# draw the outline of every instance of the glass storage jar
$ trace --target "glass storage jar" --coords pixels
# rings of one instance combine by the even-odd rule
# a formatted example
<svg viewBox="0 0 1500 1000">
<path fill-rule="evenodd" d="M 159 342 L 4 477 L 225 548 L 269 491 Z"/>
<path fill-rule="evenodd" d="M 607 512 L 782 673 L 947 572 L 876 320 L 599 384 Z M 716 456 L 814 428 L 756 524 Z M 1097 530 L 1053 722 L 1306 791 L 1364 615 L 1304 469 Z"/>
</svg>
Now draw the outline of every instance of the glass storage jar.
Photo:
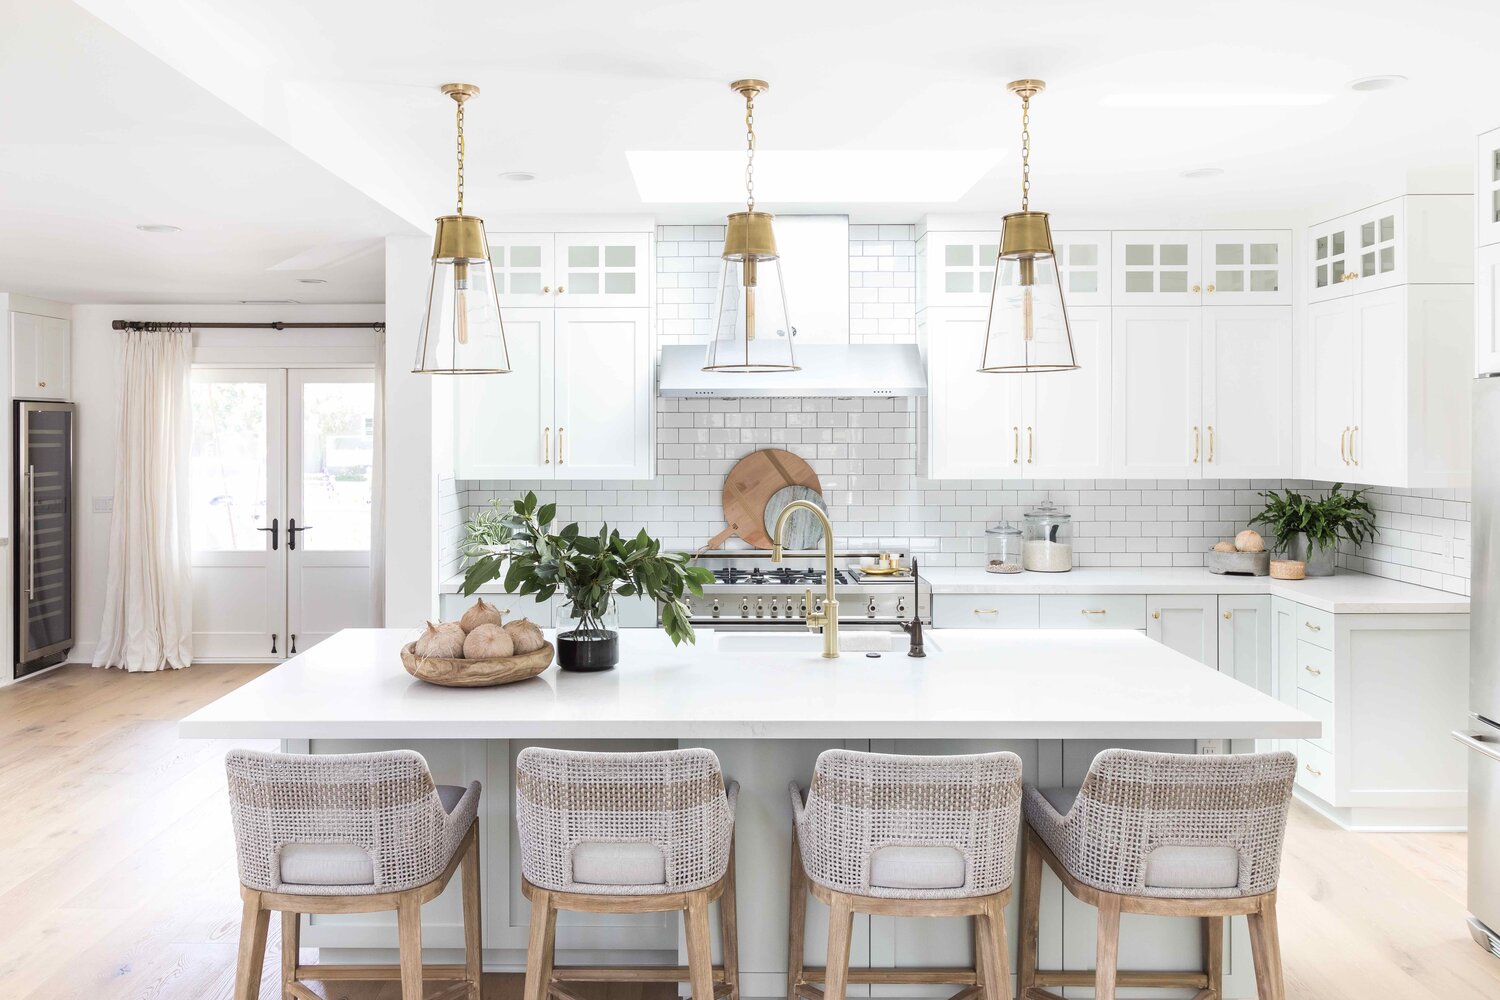
<svg viewBox="0 0 1500 1000">
<path fill-rule="evenodd" d="M 1044 501 L 1024 514 L 1023 565 L 1026 570 L 1040 572 L 1066 572 L 1071 570 L 1073 553 L 1071 515 L 1060 510 L 1050 501 Z"/>
<path fill-rule="evenodd" d="M 1022 553 L 1022 530 L 1011 522 L 1002 522 L 986 529 L 987 571 L 993 573 L 1019 573 L 1023 570 Z"/>
</svg>

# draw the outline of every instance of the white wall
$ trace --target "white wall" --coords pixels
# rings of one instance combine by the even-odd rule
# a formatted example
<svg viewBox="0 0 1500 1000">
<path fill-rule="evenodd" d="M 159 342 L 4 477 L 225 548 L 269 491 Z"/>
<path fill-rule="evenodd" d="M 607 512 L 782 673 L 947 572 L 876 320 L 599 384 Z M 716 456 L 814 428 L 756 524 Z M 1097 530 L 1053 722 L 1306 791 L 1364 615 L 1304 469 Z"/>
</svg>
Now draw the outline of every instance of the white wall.
<svg viewBox="0 0 1500 1000">
<path fill-rule="evenodd" d="M 157 321 L 244 322 L 296 321 L 311 322 L 369 322 L 384 319 L 382 305 L 251 306 L 229 305 L 78 305 L 72 307 L 72 386 L 77 409 L 75 428 L 76 579 L 75 588 L 75 633 L 78 641 L 70 655 L 71 662 L 90 662 L 98 640 L 104 605 L 111 515 L 92 512 L 93 498 L 113 496 L 117 444 L 118 360 L 119 334 L 109 326 L 114 319 Z M 215 364 L 275 365 L 320 358 L 330 362 L 370 356 L 370 331 L 202 331 L 195 335 L 195 355 Z"/>
</svg>

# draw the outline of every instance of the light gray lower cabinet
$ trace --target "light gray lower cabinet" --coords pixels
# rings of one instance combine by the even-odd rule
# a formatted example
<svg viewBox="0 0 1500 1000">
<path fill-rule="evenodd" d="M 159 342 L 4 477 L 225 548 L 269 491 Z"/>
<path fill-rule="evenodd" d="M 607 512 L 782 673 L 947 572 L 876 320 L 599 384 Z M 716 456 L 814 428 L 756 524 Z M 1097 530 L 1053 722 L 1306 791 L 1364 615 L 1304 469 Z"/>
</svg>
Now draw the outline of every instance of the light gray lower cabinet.
<svg viewBox="0 0 1500 1000">
<path fill-rule="evenodd" d="M 1219 598 L 1212 594 L 1186 594 L 1182 595 L 1150 595 L 1147 600 L 1150 610 L 1146 628 L 1149 637 L 1210 667 L 1217 668 L 1219 663 L 1218 634 L 1216 620 Z"/>
</svg>

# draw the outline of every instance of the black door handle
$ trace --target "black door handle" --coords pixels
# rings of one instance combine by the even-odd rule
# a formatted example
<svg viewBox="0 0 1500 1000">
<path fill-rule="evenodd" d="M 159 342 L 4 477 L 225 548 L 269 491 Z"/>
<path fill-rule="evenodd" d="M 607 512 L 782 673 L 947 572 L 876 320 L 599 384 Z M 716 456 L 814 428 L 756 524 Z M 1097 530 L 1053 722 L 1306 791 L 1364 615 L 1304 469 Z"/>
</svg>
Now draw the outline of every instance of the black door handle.
<svg viewBox="0 0 1500 1000">
<path fill-rule="evenodd" d="M 279 519 L 273 517 L 271 527 L 267 528 L 259 528 L 255 530 L 263 532 L 270 532 L 272 535 L 272 550 L 275 551 L 279 548 Z"/>
<path fill-rule="evenodd" d="M 289 525 L 287 530 L 288 536 L 288 547 L 291 551 L 296 549 L 296 536 L 299 531 L 304 531 L 311 530 L 313 526 L 306 526 L 298 527 L 294 518 L 289 520 Z"/>
</svg>

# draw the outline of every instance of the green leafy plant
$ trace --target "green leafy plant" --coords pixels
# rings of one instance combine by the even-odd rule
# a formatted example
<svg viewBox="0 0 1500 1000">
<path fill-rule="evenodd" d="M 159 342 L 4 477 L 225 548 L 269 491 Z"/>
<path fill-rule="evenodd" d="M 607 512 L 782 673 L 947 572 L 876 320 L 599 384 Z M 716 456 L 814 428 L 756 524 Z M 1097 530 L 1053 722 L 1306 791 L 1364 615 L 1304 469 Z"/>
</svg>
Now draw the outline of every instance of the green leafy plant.
<svg viewBox="0 0 1500 1000">
<path fill-rule="evenodd" d="M 467 520 L 464 527 L 465 537 L 461 545 L 462 554 L 471 559 L 477 559 L 493 553 L 493 549 L 504 545 L 510 539 L 510 529 L 503 523 L 509 512 L 499 499 L 492 499 L 487 507 Z"/>
<path fill-rule="evenodd" d="M 684 599 L 688 593 L 701 596 L 703 585 L 712 581 L 712 571 L 689 564 L 689 554 L 662 551 L 660 543 L 642 531 L 629 538 L 603 524 L 597 535 L 583 534 L 574 522 L 554 534 L 548 532 L 556 513 L 556 504 L 539 504 L 535 493 L 529 492 L 503 514 L 499 504 L 478 516 L 486 519 L 482 529 L 487 544 L 506 546 L 508 555 L 476 549 L 476 558 L 465 574 L 462 593 L 471 596 L 483 584 L 503 576 L 506 593 L 534 596 L 537 602 L 544 602 L 561 590 L 570 606 L 575 632 L 600 632 L 615 596 L 641 596 L 661 604 L 662 626 L 675 645 L 696 640 Z"/>
<path fill-rule="evenodd" d="M 1283 492 L 1265 491 L 1260 494 L 1265 503 L 1264 509 L 1249 521 L 1250 525 L 1266 527 L 1274 536 L 1274 551 L 1285 552 L 1293 536 L 1300 532 L 1305 534 L 1311 547 L 1326 550 L 1335 549 L 1342 539 L 1357 547 L 1378 535 L 1374 510 L 1366 499 L 1364 490 L 1343 493 L 1343 483 L 1335 483 L 1326 497 L 1319 499 L 1289 489 Z"/>
</svg>

